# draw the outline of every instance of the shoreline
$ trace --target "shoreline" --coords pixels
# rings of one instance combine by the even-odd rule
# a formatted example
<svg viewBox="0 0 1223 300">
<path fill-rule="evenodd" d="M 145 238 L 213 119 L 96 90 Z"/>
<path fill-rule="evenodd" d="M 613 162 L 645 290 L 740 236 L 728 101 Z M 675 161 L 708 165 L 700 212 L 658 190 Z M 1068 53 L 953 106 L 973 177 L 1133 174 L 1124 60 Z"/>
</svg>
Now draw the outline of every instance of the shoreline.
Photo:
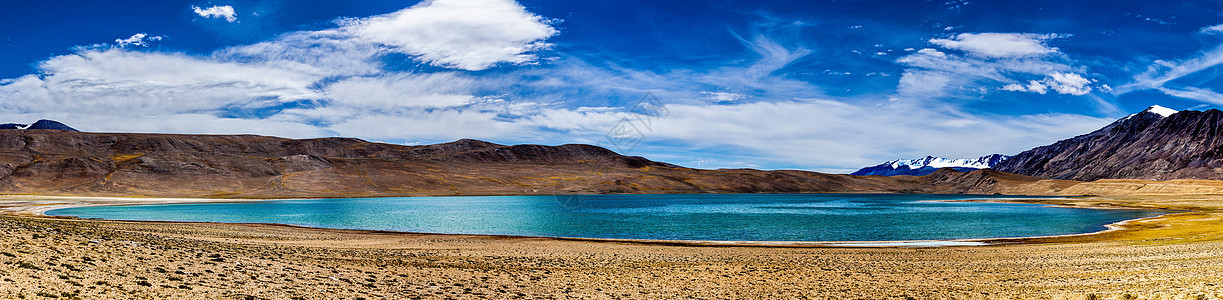
<svg viewBox="0 0 1223 300">
<path fill-rule="evenodd" d="M 930 240 L 846 241 L 731 241 L 709 240 L 664 240 L 531 236 L 483 234 L 460 234 L 332 228 L 273 223 L 239 223 L 92 219 L 45 215 L 48 210 L 82 207 L 204 203 L 229 203 L 286 200 L 301 200 L 307 198 L 257 199 L 205 198 L 164 198 L 10 195 L 0 195 L 0 214 L 46 218 L 84 220 L 176 224 L 247 224 L 328 230 L 350 231 L 385 234 L 428 235 L 464 237 L 520 238 L 525 239 L 549 239 L 561 241 L 574 241 L 652 245 L 698 247 L 831 248 L 918 248 L 991 246 L 1044 243 L 1054 243 L 1061 239 L 1101 235 L 1128 229 L 1126 225 L 1195 211 L 1166 209 L 1095 205 L 1074 205 L 1050 200 L 1068 201 L 1073 197 L 1048 197 L 948 200 L 922 200 L 933 202 L 970 202 L 993 203 L 1044 204 L 1053 207 L 1061 207 L 1091 209 L 1125 209 L 1164 210 L 1168 212 L 1155 216 L 1124 220 L 1104 225 L 1104 229 L 1090 232 L 1069 234 L 1040 236 Z M 34 203 L 39 200 L 48 200 L 60 203 Z M 29 203 L 14 206 L 14 201 Z"/>
<path fill-rule="evenodd" d="M 264 224 L 125 221 L 38 216 L 27 212 L 45 208 L 41 203 L 97 205 L 101 203 L 132 204 L 178 201 L 213 202 L 233 199 L 44 198 L 35 203 L 36 196 L 0 197 L 0 206 L 29 206 L 22 214 L 0 213 L 0 292 L 0 298 L 36 298 L 47 295 L 87 299 L 457 299 L 502 298 L 545 299 L 574 298 L 629 299 L 687 298 L 781 298 L 1052 299 L 1124 299 L 1205 299 L 1223 298 L 1216 271 L 1223 269 L 1223 195 L 1194 197 L 1074 198 L 1047 200 L 1081 208 L 1094 204 L 1195 211 L 1118 222 L 1107 230 L 1071 236 L 998 240 L 990 247 L 949 246 L 935 247 L 920 244 L 820 245 L 716 243 L 686 244 L 669 241 L 632 241 L 384 232 Z"/>
</svg>

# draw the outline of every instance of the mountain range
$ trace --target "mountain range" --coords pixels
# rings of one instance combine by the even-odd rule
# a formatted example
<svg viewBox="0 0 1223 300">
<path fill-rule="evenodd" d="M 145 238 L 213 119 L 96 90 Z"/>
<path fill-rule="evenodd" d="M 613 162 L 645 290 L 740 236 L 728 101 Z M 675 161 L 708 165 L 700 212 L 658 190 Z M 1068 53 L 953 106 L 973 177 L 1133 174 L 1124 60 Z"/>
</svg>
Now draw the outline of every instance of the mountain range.
<svg viewBox="0 0 1223 300">
<path fill-rule="evenodd" d="M 1003 172 L 1042 178 L 1082 181 L 1109 179 L 1169 180 L 1178 179 L 1200 179 L 1223 180 L 1223 139 L 1219 136 L 1223 131 L 1223 111 L 1213 109 L 1204 111 L 1179 111 L 1155 105 L 1137 113 L 1124 117 L 1096 131 L 1031 149 L 1012 156 L 991 155 L 976 159 L 944 159 L 935 157 L 913 160 L 899 160 L 861 169 L 853 175 L 922 175 L 932 171 L 928 167 L 949 167 L 960 171 L 983 168 L 981 162 L 990 157 L 988 168 Z"/>
<path fill-rule="evenodd" d="M 417 196 L 434 195 L 525 195 L 634 193 L 950 193 L 1049 195 L 1067 195 L 1181 191 L 1197 193 L 1223 193 L 1223 182 L 1183 181 L 1160 182 L 1131 180 L 1223 179 L 1223 111 L 1176 111 L 1154 106 L 1093 132 L 1032 149 L 1011 157 L 995 154 L 972 159 L 927 158 L 893 161 L 863 170 L 869 175 L 892 175 L 896 172 L 922 172 L 916 176 L 863 176 L 791 170 L 766 171 L 750 169 L 694 169 L 634 156 L 626 156 L 593 145 L 504 145 L 469 139 L 434 145 L 410 146 L 368 142 L 351 138 L 291 139 L 252 135 L 206 135 L 79 132 L 52 120 L 0 131 L 0 193 L 51 195 L 245 198 Z M 39 130 L 58 123 L 62 130 Z"/>
<path fill-rule="evenodd" d="M 6 124 L 0 124 L 0 130 L 55 130 L 78 131 L 67 125 L 62 124 L 62 122 L 50 120 L 39 120 L 34 122 L 34 124 L 16 124 L 16 122 L 6 122 Z"/>
<path fill-rule="evenodd" d="M 963 173 L 947 169 L 921 177 L 856 176 L 792 170 L 768 171 L 749 169 L 726 169 L 710 170 L 687 168 L 634 156 L 625 156 L 597 146 L 575 144 L 555 146 L 535 145 L 503 145 L 475 140 L 462 140 L 437 145 L 411 146 L 376 143 L 349 138 L 290 139 L 250 135 L 195 135 L 79 132 L 55 130 L 0 130 L 0 193 L 52 195 L 247 198 L 415 196 L 436 195 L 526 195 L 628 193 L 815 193 L 837 192 L 916 193 L 991 193 L 1015 186 L 1007 183 L 1034 183 L 1042 179 L 985 170 Z"/>
<path fill-rule="evenodd" d="M 874 166 L 863 168 L 851 174 L 861 176 L 879 175 L 884 176 L 895 176 L 899 175 L 922 176 L 928 175 L 942 168 L 949 168 L 962 172 L 990 168 L 1010 157 L 1002 154 L 992 154 L 977 158 L 959 159 L 953 159 L 930 156 L 923 158 L 907 160 L 896 160 L 887 162 Z"/>
<path fill-rule="evenodd" d="M 1177 111 L 1157 106 L 1153 106 L 1141 112 L 1128 116 L 1093 132 L 1022 152 L 994 167 L 1000 171 L 1044 178 L 1088 181 L 1102 179 L 1135 179 L 1158 180 L 1185 179 L 1223 179 L 1223 111 L 1214 109 L 1203 111 Z"/>
</svg>

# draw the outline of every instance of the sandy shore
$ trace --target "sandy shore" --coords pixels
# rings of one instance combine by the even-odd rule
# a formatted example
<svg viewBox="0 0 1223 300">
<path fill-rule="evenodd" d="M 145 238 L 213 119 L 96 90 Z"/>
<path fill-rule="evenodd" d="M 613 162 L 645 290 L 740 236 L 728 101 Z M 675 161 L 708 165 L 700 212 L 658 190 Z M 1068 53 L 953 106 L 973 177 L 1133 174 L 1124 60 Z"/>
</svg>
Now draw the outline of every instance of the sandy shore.
<svg viewBox="0 0 1223 300">
<path fill-rule="evenodd" d="M 1223 299 L 1223 196 L 1108 198 L 1021 199 L 1025 202 L 1098 207 L 1135 207 L 1191 210 L 1196 211 L 1122 223 L 1111 231 L 1087 235 L 1009 239 L 995 246 L 923 248 L 813 248 L 662 244 L 519 237 L 413 234 L 320 229 L 276 225 L 101 221 L 36 217 L 42 211 L 66 206 L 217 201 L 212 199 L 85 198 L 18 196 L 0 199 L 0 298 L 78 297 L 84 299 L 110 298 L 261 299 L 566 298 L 1014 298 L 1086 299 L 1090 294 L 1116 300 L 1128 295 L 1148 299 Z"/>
<path fill-rule="evenodd" d="M 62 196 L 14 195 L 0 195 L 0 214 L 35 216 L 42 216 L 46 211 L 65 208 L 111 205 L 167 204 L 180 203 L 234 202 L 247 201 L 257 201 L 261 199 L 215 199 L 193 198 L 154 198 L 132 197 L 84 197 Z"/>
</svg>

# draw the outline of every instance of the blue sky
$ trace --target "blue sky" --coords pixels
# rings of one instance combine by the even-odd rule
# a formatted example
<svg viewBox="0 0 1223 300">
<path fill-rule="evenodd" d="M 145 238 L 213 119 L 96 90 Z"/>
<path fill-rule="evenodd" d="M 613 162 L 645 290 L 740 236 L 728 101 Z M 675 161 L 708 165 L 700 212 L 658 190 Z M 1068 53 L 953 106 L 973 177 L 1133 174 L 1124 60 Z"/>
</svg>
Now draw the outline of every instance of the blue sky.
<svg viewBox="0 0 1223 300">
<path fill-rule="evenodd" d="M 28 122 L 49 117 L 87 131 L 191 133 L 249 133 L 299 138 L 347 136 L 398 144 L 427 144 L 471 137 L 501 143 L 587 143 L 692 167 L 790 169 L 842 172 L 888 160 L 926 156 L 973 157 L 993 153 L 1011 154 L 1096 129 L 1114 120 L 1154 104 L 1179 109 L 1211 109 L 1223 104 L 1223 2 L 1089 1 L 578 1 L 536 0 L 330 1 L 0 1 L 0 122 Z"/>
</svg>

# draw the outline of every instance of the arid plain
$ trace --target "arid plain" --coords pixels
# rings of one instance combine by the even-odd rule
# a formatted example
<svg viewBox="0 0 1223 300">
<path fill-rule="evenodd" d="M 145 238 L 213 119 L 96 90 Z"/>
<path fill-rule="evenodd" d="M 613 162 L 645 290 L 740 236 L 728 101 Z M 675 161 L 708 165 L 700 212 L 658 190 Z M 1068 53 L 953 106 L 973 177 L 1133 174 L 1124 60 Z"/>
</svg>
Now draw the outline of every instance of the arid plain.
<svg viewBox="0 0 1223 300">
<path fill-rule="evenodd" d="M 698 170 L 626 156 L 593 146 L 507 146 L 471 140 L 429 146 L 398 146 L 347 139 L 292 140 L 253 136 L 204 136 L 46 132 L 3 135 L 5 177 L 0 186 L 7 194 L 0 202 L 0 298 L 291 299 L 528 298 L 886 298 L 1215 299 L 1223 297 L 1223 181 L 1106 179 L 1087 182 L 1038 178 L 986 170 L 960 172 L 944 169 L 926 176 L 856 176 L 797 171 L 766 171 L 739 169 Z M 1170 210 L 1167 216 L 1115 224 L 1110 231 L 1088 235 L 983 241 L 989 246 L 922 248 L 846 248 L 817 243 L 693 243 L 424 234 L 317 229 L 278 225 L 102 221 L 44 217 L 41 211 L 72 206 L 217 201 L 304 197 L 622 193 L 804 193 L 921 193 L 1047 195 L 1052 198 L 1013 200 L 1098 208 L 1128 207 Z"/>
<path fill-rule="evenodd" d="M 0 203 L 8 212 L 0 218 L 0 298 L 292 299 L 537 298 L 880 298 L 953 299 L 1036 298 L 1059 299 L 1215 299 L 1223 297 L 1223 195 L 1150 195 L 1058 198 L 1027 201 L 1078 206 L 1163 208 L 1189 211 L 1115 225 L 1115 230 L 1090 235 L 989 241 L 991 246 L 920 248 L 844 248 L 807 245 L 735 246 L 703 246 L 698 244 L 598 241 L 545 238 L 420 234 L 319 229 L 276 225 L 105 221 L 51 218 L 34 215 L 49 204 L 179 201 L 183 199 L 51 198 L 8 196 Z"/>
</svg>

